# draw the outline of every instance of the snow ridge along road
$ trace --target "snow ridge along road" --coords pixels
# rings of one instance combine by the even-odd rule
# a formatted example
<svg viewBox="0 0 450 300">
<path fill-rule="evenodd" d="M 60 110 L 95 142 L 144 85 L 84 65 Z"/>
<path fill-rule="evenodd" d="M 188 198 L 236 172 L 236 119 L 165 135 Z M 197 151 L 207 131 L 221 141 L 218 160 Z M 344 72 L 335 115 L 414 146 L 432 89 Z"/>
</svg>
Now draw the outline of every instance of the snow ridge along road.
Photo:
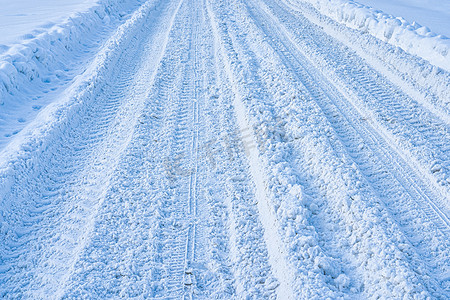
<svg viewBox="0 0 450 300">
<path fill-rule="evenodd" d="M 450 135 L 449 114 L 450 74 L 374 38 L 335 23 L 301 1 L 269 0 L 150 0 L 141 5 L 109 39 L 79 76 L 5 147 L 0 154 L 0 296 L 7 298 L 48 298 L 251 299 L 367 299 L 377 298 L 446 299 L 450 297 Z"/>
</svg>

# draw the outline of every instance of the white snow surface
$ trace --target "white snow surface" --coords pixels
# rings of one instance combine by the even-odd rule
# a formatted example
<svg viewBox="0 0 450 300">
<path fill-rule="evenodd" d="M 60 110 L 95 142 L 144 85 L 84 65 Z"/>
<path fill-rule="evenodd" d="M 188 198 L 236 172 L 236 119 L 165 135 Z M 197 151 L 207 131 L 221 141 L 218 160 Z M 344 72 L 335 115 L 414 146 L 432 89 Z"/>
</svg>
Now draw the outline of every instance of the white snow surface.
<svg viewBox="0 0 450 300">
<path fill-rule="evenodd" d="M 395 15 L 388 14 L 378 9 L 369 6 L 364 5 L 352 0 L 293 0 L 293 2 L 303 1 L 311 4 L 323 14 L 335 20 L 348 26 L 368 33 L 380 39 L 400 48 L 409 53 L 424 58 L 433 64 L 450 72 L 450 38 L 436 33 L 432 31 L 427 27 L 427 23 L 421 24 L 417 22 L 405 19 L 403 14 Z M 437 28 L 445 28 L 448 22 L 449 12 L 449 6 L 448 1 L 439 2 L 438 7 L 434 8 L 444 11 L 439 16 L 446 21 Z M 410 6 L 404 5 L 406 14 L 414 5 L 412 2 Z M 424 16 L 430 9 L 423 10 Z"/>
<path fill-rule="evenodd" d="M 448 37 L 450 37 L 450 0 L 357 0 L 357 2 L 384 12 L 391 15 L 404 18 L 410 23 L 416 22 L 429 28 L 431 32 Z"/>
<path fill-rule="evenodd" d="M 40 0 L 36 1 L 26 0 L 16 1 L 4 0 L 0 0 L 0 49 L 4 48 L 9 45 L 18 43 L 22 40 L 29 39 L 55 25 L 60 24 L 67 20 L 68 18 L 76 16 L 76 14 L 85 12 L 97 3 L 99 0 Z"/>
<path fill-rule="evenodd" d="M 65 83 L 69 83 L 77 74 L 84 71 L 86 63 L 105 41 L 105 37 L 121 23 L 127 14 L 137 7 L 142 1 L 134 0 L 121 1 L 117 0 L 106 0 L 94 2 L 73 2 L 72 6 L 60 4 L 39 16 L 45 19 L 52 19 L 60 8 L 60 23 L 50 23 L 49 27 L 38 28 L 34 31 L 29 31 L 28 37 L 13 44 L 0 46 L 0 145 L 4 145 L 33 119 L 42 107 L 54 100 L 53 96 L 60 92 Z M 41 9 L 50 8 L 52 1 L 43 1 Z M 4 27 L 0 30 L 15 33 L 16 29 L 13 25 L 11 29 Z M 14 5 L 10 2 L 6 7 Z M 20 11 L 20 3 L 16 12 Z M 63 17 L 66 13 L 69 17 Z M 26 30 L 32 28 L 27 26 Z M 84 12 L 80 8 L 85 8 Z"/>
<path fill-rule="evenodd" d="M 340 2 L 342 5 L 319 9 L 327 1 L 309 0 L 101 0 L 0 53 L 0 297 L 13 299 L 450 299 L 450 73 L 425 56 L 403 50 L 390 39 L 381 39 L 369 27 L 355 30 L 349 23 L 367 17 L 363 25 L 387 22 L 383 28 L 394 28 L 399 41 L 410 38 L 415 43 L 419 36 L 402 34 L 405 24 L 386 25 L 395 18 L 387 15 L 372 15 L 373 11 L 353 2 Z M 354 16 L 347 21 L 338 20 L 336 12 L 343 7 Z M 442 37 L 421 35 L 422 40 L 444 40 Z"/>
</svg>

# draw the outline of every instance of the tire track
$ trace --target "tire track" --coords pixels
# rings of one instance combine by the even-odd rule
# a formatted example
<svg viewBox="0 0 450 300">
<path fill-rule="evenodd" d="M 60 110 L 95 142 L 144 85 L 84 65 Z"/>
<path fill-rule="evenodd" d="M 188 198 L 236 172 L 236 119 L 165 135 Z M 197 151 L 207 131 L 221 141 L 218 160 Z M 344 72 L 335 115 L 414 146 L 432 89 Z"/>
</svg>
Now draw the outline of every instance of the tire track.
<svg viewBox="0 0 450 300">
<path fill-rule="evenodd" d="M 328 66 L 324 71 L 340 92 L 348 97 L 359 114 L 378 132 L 403 160 L 404 169 L 409 169 L 412 177 L 426 178 L 426 189 L 435 194 L 433 202 L 428 204 L 444 212 L 440 215 L 448 215 L 449 208 L 446 199 L 449 193 L 447 179 L 447 167 L 450 157 L 449 147 L 450 129 L 447 121 L 431 112 L 418 100 L 413 100 L 402 92 L 382 75 L 378 73 L 353 53 L 343 50 L 343 46 L 317 31 L 312 30 L 298 22 L 309 23 L 302 15 L 296 16 L 278 4 L 273 2 L 272 6 L 283 20 L 284 27 L 292 33 L 290 38 L 305 55 L 310 57 L 311 63 L 317 66 Z M 301 27 L 308 28 L 300 33 L 297 28 Z M 302 46 L 300 40 L 306 41 L 306 47 Z M 316 53 L 312 53 L 311 49 L 315 49 Z M 296 22 L 300 26 L 295 26 Z M 326 43 L 316 41 L 326 41 Z"/>
<path fill-rule="evenodd" d="M 177 89 L 177 93 L 174 97 L 176 114 L 174 123 L 179 127 L 174 130 L 175 137 L 169 148 L 174 152 L 168 156 L 174 158 L 175 172 L 169 179 L 173 184 L 174 203 L 172 208 L 174 220 L 181 223 L 183 234 L 174 231 L 175 236 L 168 236 L 172 241 L 165 246 L 166 251 L 171 257 L 169 265 L 169 276 L 168 291 L 171 298 L 181 297 L 191 299 L 195 277 L 190 266 L 195 258 L 195 247 L 196 231 L 195 224 L 196 202 L 196 190 L 197 162 L 196 158 L 198 137 L 197 125 L 198 117 L 198 107 L 194 101 L 198 101 L 195 93 L 196 83 L 194 68 L 196 57 L 195 25 L 198 20 L 195 14 L 197 8 L 187 1 L 184 7 L 184 16 L 180 22 L 186 25 L 178 32 L 185 35 L 182 44 L 185 49 L 181 55 L 182 68 L 180 85 Z"/>
<path fill-rule="evenodd" d="M 438 245 L 433 241 L 437 231 L 431 226 L 428 218 L 420 219 L 424 222 L 419 222 L 410 221 L 405 225 L 408 216 L 416 216 L 417 221 L 417 214 L 422 215 L 420 218 L 424 217 L 422 212 L 418 211 L 414 202 L 415 198 L 419 197 L 425 200 L 429 199 L 430 190 L 425 189 L 423 193 L 423 186 L 419 188 L 416 183 L 407 178 L 407 182 L 402 181 L 405 177 L 405 173 L 395 173 L 399 166 L 394 164 L 394 172 L 380 169 L 373 153 L 369 149 L 377 149 L 376 153 L 382 153 L 377 159 L 381 159 L 385 164 L 390 165 L 394 162 L 402 160 L 397 157 L 393 156 L 387 145 L 382 143 L 380 148 L 381 137 L 373 137 L 373 130 L 369 130 L 362 124 L 354 124 L 349 120 L 359 120 L 362 118 L 354 115 L 345 117 L 346 112 L 352 110 L 347 106 L 335 106 L 342 97 L 336 96 L 330 96 L 335 102 L 332 106 L 325 99 L 334 93 L 329 90 L 323 91 L 320 90 L 312 94 L 312 98 L 318 101 L 324 101 L 318 103 L 322 111 L 334 129 L 342 144 L 346 149 L 346 154 L 350 155 L 356 163 L 360 165 L 359 169 L 378 194 L 381 199 L 385 199 L 384 204 L 389 205 L 388 199 L 398 198 L 398 202 L 394 205 L 390 204 L 391 214 L 394 218 L 398 214 L 403 214 L 401 227 L 413 244 L 417 246 L 418 255 L 414 258 L 415 263 L 412 268 L 417 268 L 427 267 L 421 264 L 421 260 L 424 256 L 427 257 L 427 262 L 431 265 L 428 269 L 428 274 L 432 276 L 435 268 L 439 266 L 441 268 L 446 265 L 445 252 L 437 249 L 444 247 L 445 241 L 442 234 L 437 234 L 441 240 Z M 295 50 L 295 48 L 289 45 L 290 41 L 287 39 L 280 44 L 273 39 L 274 49 L 278 49 L 282 51 L 282 55 L 286 57 L 285 64 L 293 69 L 295 74 L 300 74 L 299 79 L 306 87 L 310 91 L 314 91 L 318 81 L 322 89 L 328 85 L 316 77 L 314 82 L 308 83 L 307 79 L 311 76 L 303 70 L 304 66 L 308 66 L 308 62 L 299 60 L 303 54 Z M 419 224 L 428 224 L 428 235 L 424 238 L 420 238 L 425 243 L 417 243 L 417 239 L 424 231 L 419 229 Z M 433 280 L 440 280 L 439 275 L 436 278 L 430 281 L 433 290 L 440 285 Z M 274 34 L 268 34 L 274 37 L 281 37 L 286 34 L 278 32 Z M 384 176 L 381 185 L 379 173 L 388 173 L 388 176 Z M 362 128 L 366 129 L 363 134 L 358 133 L 354 128 Z M 277 27 L 277 25 L 270 26 L 261 26 L 270 30 Z M 362 137 L 371 136 L 373 139 L 371 143 Z M 439 226 L 440 222 L 436 222 L 440 229 L 446 232 L 447 227 Z M 371 158 L 373 165 L 367 166 L 367 158 Z M 441 270 L 444 280 L 447 272 L 445 268 Z M 431 216 L 431 220 L 436 221 L 436 211 Z M 361 145 L 368 146 L 363 148 L 365 154 L 361 155 Z M 272 17 L 266 16 L 260 19 L 266 21 Z M 258 4 L 258 8 L 263 9 L 264 5 Z M 337 150 L 342 146 L 337 145 L 333 147 Z M 393 181 L 398 181 L 397 185 L 391 185 Z M 413 188 L 408 188 L 411 183 Z M 350 123 L 351 128 L 346 123 Z M 421 182 L 416 178 L 416 182 Z M 390 186 L 390 190 L 385 188 Z M 430 250 L 434 254 L 430 255 Z M 419 236 L 418 232 L 422 232 Z M 355 137 L 358 137 L 355 142 Z"/>
<path fill-rule="evenodd" d="M 88 91 L 72 103 L 77 107 L 61 111 L 51 133 L 31 135 L 45 150 L 32 149 L 11 162 L 8 181 L 1 184 L 0 296 L 14 298 L 121 298 L 183 299 L 206 298 L 309 299 L 334 298 L 445 298 L 450 292 L 449 275 L 450 258 L 447 173 L 450 130 L 443 115 L 427 108 L 425 101 L 408 96 L 387 78 L 304 17 L 281 2 L 261 0 L 170 0 L 144 3 L 139 27 L 124 35 L 114 50 L 120 52 L 98 79 L 84 83 Z"/>
<path fill-rule="evenodd" d="M 129 50 L 123 52 L 118 65 L 110 72 L 117 77 L 112 82 L 110 91 L 105 84 L 97 95 L 97 101 L 80 108 L 80 118 L 72 118 L 52 137 L 56 140 L 28 169 L 16 183 L 7 196 L 17 200 L 23 205 L 21 211 L 8 211 L 14 219 L 28 221 L 31 217 L 35 231 L 29 231 L 30 223 L 25 223 L 22 229 L 18 225 L 14 231 L 28 231 L 17 238 L 29 243 L 18 242 L 21 249 L 11 249 L 15 257 L 6 263 L 9 267 L 8 272 L 2 273 L 4 283 L 2 293 L 19 296 L 36 297 L 51 294 L 57 297 L 72 266 L 77 259 L 78 252 L 83 248 L 90 225 L 96 214 L 108 187 L 110 177 L 132 133 L 135 120 L 135 114 L 139 113 L 139 101 L 129 103 L 125 100 L 145 98 L 146 89 L 145 83 L 137 80 L 133 73 L 140 63 L 140 56 L 136 55 L 142 48 L 146 40 L 131 39 L 127 45 Z M 53 182 L 60 182 L 61 188 L 55 187 Z M 146 3 L 147 8 L 152 9 L 151 3 Z M 129 91 L 132 85 L 137 86 L 133 91 Z M 37 179 L 27 181 L 29 177 Z"/>
<path fill-rule="evenodd" d="M 210 68 L 214 70 L 212 75 L 214 79 L 211 92 L 208 102 L 210 109 L 214 110 L 219 117 L 219 121 L 215 118 L 209 123 L 215 126 L 215 132 L 209 136 L 214 137 L 204 145 L 203 151 L 209 151 L 208 160 L 215 170 L 215 176 L 219 178 L 219 183 L 225 183 L 216 194 L 216 201 L 221 201 L 223 214 L 227 216 L 225 222 L 229 244 L 229 257 L 234 276 L 235 297 L 244 298 L 252 297 L 273 299 L 280 283 L 273 275 L 269 262 L 269 256 L 258 211 L 254 187 L 251 181 L 248 163 L 245 157 L 246 152 L 236 120 L 235 111 L 232 104 L 235 97 L 234 90 L 230 88 L 231 83 L 227 71 L 227 60 L 221 49 L 221 37 L 218 30 L 217 16 L 212 13 L 212 5 L 207 1 L 203 1 L 203 14 L 207 20 L 208 44 L 211 49 L 212 60 Z"/>
<path fill-rule="evenodd" d="M 450 119 L 448 107 L 447 91 L 448 89 L 447 84 L 450 74 L 442 72 L 438 68 L 426 63 L 423 59 L 408 54 L 396 47 L 382 42 L 369 34 L 356 30 L 350 28 L 336 22 L 321 14 L 309 4 L 303 1 L 291 0 L 284 0 L 278 4 L 287 7 L 291 14 L 306 18 L 312 23 L 318 26 L 326 33 L 344 44 L 355 52 L 359 56 L 365 60 L 375 69 L 382 74 L 406 94 L 417 102 L 424 106 L 431 112 L 436 115 L 448 124 Z"/>
<path fill-rule="evenodd" d="M 190 88 L 187 99 L 192 102 L 192 139 L 190 153 L 191 162 L 190 163 L 188 197 L 188 218 L 191 219 L 188 230 L 188 236 L 186 242 L 186 253 L 184 263 L 184 277 L 183 281 L 185 286 L 185 293 L 184 298 L 193 299 L 194 287 L 196 279 L 192 266 L 196 261 L 197 221 L 198 216 L 197 209 L 198 202 L 197 189 L 198 164 L 199 122 L 199 118 L 201 97 L 198 92 L 201 81 L 198 74 L 201 69 L 198 57 L 200 53 L 199 36 L 201 21 L 199 15 L 200 9 L 198 7 L 190 8 L 196 13 L 192 16 L 193 24 L 193 29 L 190 39 L 192 52 L 188 58 L 192 63 L 191 69 L 185 73 L 190 75 L 188 87 Z"/>
<path fill-rule="evenodd" d="M 258 212 L 265 231 L 264 236 L 268 251 L 270 264 L 275 276 L 280 285 L 276 292 L 278 298 L 289 299 L 294 299 L 292 287 L 293 274 L 285 256 L 286 251 L 278 233 L 277 222 L 271 208 L 264 189 L 264 178 L 258 162 L 258 153 L 256 148 L 251 146 L 256 144 L 252 135 L 249 134 L 245 151 L 249 155 L 250 167 L 251 173 L 256 186 L 256 197 L 258 200 Z M 226 75 L 231 84 L 231 88 L 235 96 L 234 101 L 234 105 L 241 133 L 246 131 L 248 127 L 246 117 L 246 110 L 242 101 L 243 96 L 239 86 L 238 81 L 235 77 L 229 56 L 236 57 L 237 55 L 232 47 L 235 46 L 231 40 L 231 37 L 225 37 L 221 34 L 219 24 L 210 4 L 208 4 L 208 13 L 212 22 L 212 26 L 214 34 L 216 47 L 224 61 Z"/>
<path fill-rule="evenodd" d="M 382 161 L 386 164 L 394 166 L 393 171 L 398 170 L 402 170 L 396 175 L 403 174 L 412 174 L 406 180 L 405 186 L 412 185 L 413 187 L 410 192 L 416 196 L 418 192 L 421 198 L 430 205 L 422 207 L 427 213 L 429 218 L 436 222 L 436 226 L 441 230 L 447 234 L 449 233 L 449 221 L 445 214 L 434 202 L 442 203 L 446 200 L 440 195 L 435 193 L 420 180 L 417 177 L 406 165 L 405 160 L 405 156 L 401 154 L 397 154 L 399 151 L 390 148 L 391 144 L 383 141 L 390 139 L 382 133 L 374 134 L 377 130 L 365 125 L 366 118 L 355 108 L 343 102 L 334 109 L 341 114 L 354 111 L 351 116 L 346 118 L 348 120 L 359 120 L 352 126 L 355 128 L 362 127 L 366 130 L 361 136 L 372 136 L 372 144 L 369 140 L 364 142 L 379 149 L 378 152 L 385 153 L 382 155 L 393 158 Z M 297 52 L 300 56 L 296 56 L 298 61 L 298 66 L 294 66 L 295 70 L 305 78 L 312 75 L 303 69 L 302 65 L 309 65 L 304 58 L 301 62 L 298 58 L 303 54 L 297 51 L 298 45 L 288 51 Z M 337 106 L 340 97 L 329 88 L 325 88 L 331 84 L 323 84 L 323 90 L 312 96 L 319 98 L 324 98 L 324 93 L 330 95 L 335 99 L 334 102 Z M 330 116 L 338 114 L 331 111 L 333 110 L 321 104 L 322 109 Z M 400 107 L 400 105 L 391 101 L 391 107 Z M 377 86 L 375 89 L 380 94 L 385 94 L 385 92 L 380 90 Z M 310 82 L 306 84 L 309 89 L 315 84 Z M 337 125 L 333 126 L 338 129 L 341 122 L 333 122 Z M 294 60 L 294 55 L 289 54 L 291 61 Z M 349 137 L 344 134 L 340 134 L 344 139 Z M 401 180 L 404 176 L 394 176 Z M 433 195 L 434 201 L 427 195 Z M 371 87 L 375 87 L 374 83 L 370 82 Z M 384 95 L 383 98 L 387 99 L 390 98 Z M 321 80 L 317 76 L 316 81 Z M 389 99 L 396 99 L 396 97 L 392 97 Z M 430 140 L 437 140 L 431 137 Z M 370 80 L 365 79 L 367 83 Z M 328 118 L 332 121 L 332 117 Z M 409 114 L 414 116 L 414 113 Z M 381 148 L 379 145 L 383 145 Z"/>
<path fill-rule="evenodd" d="M 352 107 L 339 99 L 343 98 L 336 95 L 332 96 L 335 104 L 321 104 L 321 108 L 330 122 L 348 154 L 358 166 L 359 169 L 388 210 L 392 218 L 405 234 L 417 253 L 414 259 L 416 265 L 421 265 L 431 276 L 439 270 L 434 277 L 437 282 L 433 285 L 442 286 L 446 290 L 448 269 L 448 253 L 444 249 L 448 248 L 445 236 L 449 235 L 448 218 L 435 203 L 442 203 L 443 199 L 423 183 L 423 179 L 419 179 L 404 163 L 405 157 L 398 155 L 385 140 L 386 136 L 376 134 L 373 128 L 367 125 L 363 117 Z M 327 90 L 327 95 L 333 95 L 333 91 Z M 426 261 L 426 265 L 421 264 L 422 259 Z M 314 82 L 321 82 L 317 78 Z M 327 87 L 326 83 L 320 86 Z M 295 56 L 301 58 L 301 54 Z"/>
</svg>

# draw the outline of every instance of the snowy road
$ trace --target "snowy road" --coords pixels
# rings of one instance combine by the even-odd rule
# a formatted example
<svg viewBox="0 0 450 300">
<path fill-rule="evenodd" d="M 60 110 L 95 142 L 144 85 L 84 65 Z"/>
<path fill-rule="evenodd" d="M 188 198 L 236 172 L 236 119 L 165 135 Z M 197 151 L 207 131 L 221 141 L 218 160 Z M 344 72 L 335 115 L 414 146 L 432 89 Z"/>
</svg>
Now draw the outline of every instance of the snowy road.
<svg viewBox="0 0 450 300">
<path fill-rule="evenodd" d="M 450 295 L 450 74 L 375 38 L 331 21 L 303 2 L 295 0 L 151 0 L 143 4 L 101 48 L 84 73 L 76 77 L 55 102 L 47 106 L 0 154 L 0 296 L 7 298 L 46 298 L 255 299 L 377 299 L 448 299 Z"/>
</svg>

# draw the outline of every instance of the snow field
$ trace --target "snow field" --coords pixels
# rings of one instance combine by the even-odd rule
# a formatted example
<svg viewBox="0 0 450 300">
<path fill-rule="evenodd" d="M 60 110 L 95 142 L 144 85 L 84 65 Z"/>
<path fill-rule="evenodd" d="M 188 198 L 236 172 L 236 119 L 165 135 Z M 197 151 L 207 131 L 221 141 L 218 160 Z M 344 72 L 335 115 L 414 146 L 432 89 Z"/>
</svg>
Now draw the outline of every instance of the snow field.
<svg viewBox="0 0 450 300">
<path fill-rule="evenodd" d="M 72 81 L 75 75 L 83 72 L 87 62 L 105 41 L 104 36 L 109 36 L 118 25 L 123 22 L 123 18 L 138 6 L 142 1 L 123 1 L 109 0 L 100 2 L 86 11 L 74 15 L 63 23 L 54 25 L 33 37 L 18 44 L 7 45 L 0 53 L 0 104 L 3 108 L 0 112 L 0 145 L 3 146 L 7 143 L 35 117 L 41 108 L 53 101 L 62 91 L 61 86 Z"/>
<path fill-rule="evenodd" d="M 55 94 L 42 98 L 49 103 L 22 130 L 13 136 L 0 154 L 0 296 L 14 298 L 132 298 L 169 299 L 374 299 L 378 298 L 445 299 L 450 296 L 449 152 L 450 139 L 448 95 L 450 73 L 376 38 L 333 21 L 304 2 L 281 0 L 200 0 L 150 0 L 138 6 L 124 5 L 131 13 L 80 39 L 82 64 L 78 70 L 68 55 L 68 82 L 51 81 Z M 41 92 L 48 87 L 28 82 L 8 92 L 15 100 L 18 93 L 33 95 L 26 87 Z M 111 36 L 101 46 L 93 41 L 107 33 Z M 115 4 L 107 10 L 121 15 Z"/>
<path fill-rule="evenodd" d="M 303 1 L 312 4 L 320 13 L 348 26 L 368 33 L 380 39 L 400 48 L 409 53 L 423 58 L 435 65 L 450 72 L 450 39 L 444 36 L 438 35 L 430 31 L 430 29 L 417 23 L 410 23 L 401 17 L 397 17 L 383 13 L 378 10 L 368 7 L 351 0 L 309 0 Z"/>
<path fill-rule="evenodd" d="M 24 40 L 29 39 L 47 30 L 53 26 L 64 22 L 78 13 L 83 13 L 99 3 L 97 0 L 67 0 L 63 2 L 56 0 L 48 0 L 38 1 L 25 0 L 18 2 L 13 2 L 6 0 L 0 0 L 0 5 L 2 8 L 0 12 L 0 48 L 8 48 L 8 45 L 19 43 Z"/>
<path fill-rule="evenodd" d="M 375 0 L 358 0 L 357 2 L 395 16 L 400 16 L 412 23 L 414 22 L 422 24 L 429 28 L 434 33 L 443 35 L 450 38 L 450 1 L 430 0 L 397 0 L 393 1 Z"/>
</svg>

